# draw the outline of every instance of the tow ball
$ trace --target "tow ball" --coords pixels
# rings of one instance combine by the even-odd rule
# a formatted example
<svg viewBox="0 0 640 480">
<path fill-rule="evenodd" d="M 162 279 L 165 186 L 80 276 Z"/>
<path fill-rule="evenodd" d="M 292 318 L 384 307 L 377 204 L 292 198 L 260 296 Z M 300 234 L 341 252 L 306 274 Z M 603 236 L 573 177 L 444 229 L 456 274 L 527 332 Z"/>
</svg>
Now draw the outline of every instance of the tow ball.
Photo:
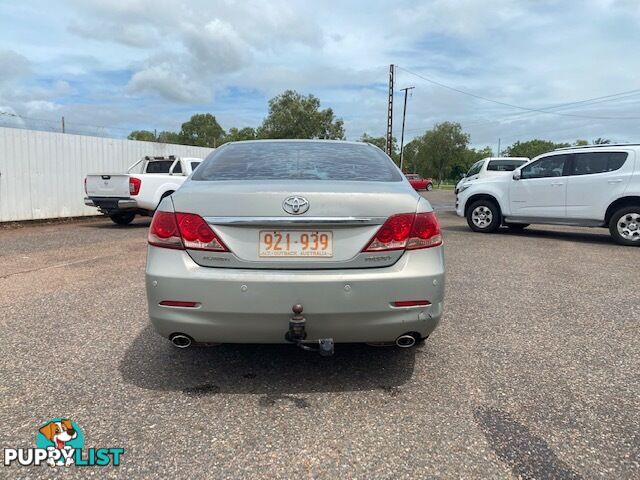
<svg viewBox="0 0 640 480">
<path fill-rule="evenodd" d="M 288 331 L 285 336 L 285 339 L 290 342 L 294 343 L 299 347 L 308 351 L 315 351 L 324 356 L 330 356 L 334 354 L 334 343 L 332 338 L 319 339 L 317 342 L 317 347 L 313 346 L 316 342 L 314 341 L 306 341 L 307 334 L 306 329 L 306 318 L 302 315 L 303 309 L 303 305 L 299 304 L 294 304 L 292 310 L 294 315 L 290 318 Z"/>
</svg>

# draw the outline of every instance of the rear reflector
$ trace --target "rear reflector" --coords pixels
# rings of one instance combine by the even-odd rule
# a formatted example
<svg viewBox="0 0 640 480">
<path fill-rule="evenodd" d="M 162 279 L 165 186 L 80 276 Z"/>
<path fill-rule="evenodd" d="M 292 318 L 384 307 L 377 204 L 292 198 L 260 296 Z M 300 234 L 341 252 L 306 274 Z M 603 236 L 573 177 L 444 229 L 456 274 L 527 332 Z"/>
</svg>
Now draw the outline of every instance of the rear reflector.
<svg viewBox="0 0 640 480">
<path fill-rule="evenodd" d="M 148 238 L 149 244 L 160 247 L 178 249 L 185 249 L 227 252 L 229 251 L 222 241 L 201 216 L 195 214 L 167 212 L 157 211 L 154 215 L 150 228 Z"/>
<path fill-rule="evenodd" d="M 410 250 L 434 247 L 442 244 L 442 238 L 438 220 L 434 212 L 400 214 L 389 217 L 376 233 L 363 252 L 385 251 L 392 250 L 401 250 L 405 249 Z"/>
<path fill-rule="evenodd" d="M 159 303 L 159 305 L 164 306 L 178 307 L 187 308 L 195 308 L 201 305 L 197 302 L 184 301 L 168 300 L 164 300 Z"/>
<path fill-rule="evenodd" d="M 130 177 L 129 180 L 129 191 L 131 196 L 134 196 L 139 194 L 142 180 L 136 177 Z"/>
<path fill-rule="evenodd" d="M 408 301 L 401 301 L 391 302 L 392 306 L 397 307 L 410 307 L 423 306 L 427 306 L 431 304 L 432 303 L 426 300 L 410 300 Z"/>
</svg>

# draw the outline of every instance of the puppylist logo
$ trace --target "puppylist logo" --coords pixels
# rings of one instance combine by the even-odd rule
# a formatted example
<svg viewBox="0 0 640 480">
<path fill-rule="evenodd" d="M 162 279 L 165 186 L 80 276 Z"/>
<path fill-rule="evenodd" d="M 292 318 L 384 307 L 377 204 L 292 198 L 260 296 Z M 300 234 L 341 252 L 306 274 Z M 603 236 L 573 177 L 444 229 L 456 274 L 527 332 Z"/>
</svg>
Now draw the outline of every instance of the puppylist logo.
<svg viewBox="0 0 640 480">
<path fill-rule="evenodd" d="M 44 463 L 52 467 L 61 466 L 69 467 L 74 465 L 79 467 L 96 466 L 119 466 L 121 462 L 121 457 L 124 453 L 124 448 L 84 448 L 84 435 L 77 423 L 70 419 L 64 418 L 54 418 L 44 424 L 40 427 L 36 436 L 36 448 L 4 448 L 4 465 L 9 466 L 15 463 L 24 466 L 40 465 Z"/>
</svg>

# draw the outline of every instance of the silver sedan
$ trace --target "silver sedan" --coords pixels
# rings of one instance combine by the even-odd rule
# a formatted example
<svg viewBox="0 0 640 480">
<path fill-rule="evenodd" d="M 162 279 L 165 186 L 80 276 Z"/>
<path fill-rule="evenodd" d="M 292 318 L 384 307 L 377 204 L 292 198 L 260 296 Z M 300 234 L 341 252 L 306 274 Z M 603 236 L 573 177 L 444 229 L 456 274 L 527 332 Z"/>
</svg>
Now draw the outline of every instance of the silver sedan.
<svg viewBox="0 0 640 480">
<path fill-rule="evenodd" d="M 148 309 L 154 328 L 180 348 L 199 343 L 290 343 L 328 355 L 332 353 L 334 342 L 361 342 L 409 347 L 429 336 L 442 317 L 444 290 L 444 259 L 440 225 L 429 202 L 417 194 L 390 158 L 374 145 L 340 141 L 273 140 L 229 143 L 212 152 L 180 189 L 160 203 L 150 226 L 146 278 Z"/>
</svg>

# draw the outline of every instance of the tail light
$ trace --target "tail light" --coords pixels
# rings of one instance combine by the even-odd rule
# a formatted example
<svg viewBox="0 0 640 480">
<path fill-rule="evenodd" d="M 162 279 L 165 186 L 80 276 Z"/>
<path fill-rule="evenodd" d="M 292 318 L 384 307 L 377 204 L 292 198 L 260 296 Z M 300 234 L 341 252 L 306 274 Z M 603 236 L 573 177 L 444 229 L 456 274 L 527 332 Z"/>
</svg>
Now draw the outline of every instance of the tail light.
<svg viewBox="0 0 640 480">
<path fill-rule="evenodd" d="M 389 217 L 376 233 L 375 235 L 363 252 L 370 252 L 396 250 L 410 250 L 434 247 L 442 244 L 442 238 L 439 223 L 435 213 L 431 212 L 417 213 L 400 214 Z"/>
<path fill-rule="evenodd" d="M 228 249 L 222 241 L 209 226 L 203 218 L 196 214 L 167 212 L 157 211 L 154 215 L 150 228 L 148 238 L 149 244 L 160 247 L 178 249 L 204 250 L 209 251 L 228 252 Z"/>
<path fill-rule="evenodd" d="M 129 180 L 129 189 L 130 195 L 134 196 L 139 194 L 142 180 L 136 177 L 130 177 Z"/>
</svg>

